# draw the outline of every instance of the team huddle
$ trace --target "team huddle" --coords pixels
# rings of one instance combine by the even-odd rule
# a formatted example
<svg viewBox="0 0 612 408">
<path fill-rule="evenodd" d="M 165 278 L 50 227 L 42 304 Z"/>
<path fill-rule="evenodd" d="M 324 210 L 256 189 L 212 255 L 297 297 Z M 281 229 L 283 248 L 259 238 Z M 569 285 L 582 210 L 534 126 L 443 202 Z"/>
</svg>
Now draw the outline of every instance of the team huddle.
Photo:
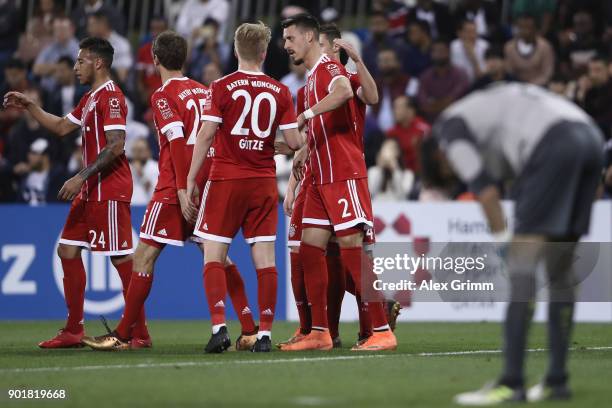
<svg viewBox="0 0 612 408">
<path fill-rule="evenodd" d="M 284 207 L 291 220 L 288 239 L 291 250 L 291 281 L 301 324 L 293 337 L 277 345 L 282 351 L 329 350 L 339 345 L 338 320 L 345 290 L 354 294 L 359 302 L 360 334 L 353 350 L 366 351 L 392 350 L 398 345 L 389 324 L 398 313 L 398 305 L 387 307 L 381 298 L 362 300 L 362 284 L 373 274 L 366 248 L 374 242 L 372 207 L 368 188 L 362 136 L 366 105 L 378 102 L 375 82 L 351 46 L 341 40 L 337 27 L 320 27 L 315 17 L 302 13 L 283 22 L 285 48 L 294 64 L 304 64 L 309 72 L 295 104 L 288 87 L 260 71 L 271 35 L 264 23 L 240 25 L 235 33 L 235 52 L 239 62 L 238 70 L 212 83 L 209 88 L 182 75 L 187 52 L 187 41 L 170 30 L 156 36 L 151 52 L 164 84 L 152 94 L 150 101 L 159 143 L 159 179 L 142 221 L 138 246 L 134 249 L 131 236 L 130 203 L 133 183 L 124 150 L 127 109 L 123 93 L 109 77 L 114 50 L 106 40 L 91 37 L 82 41 L 74 69 L 79 82 L 92 86 L 72 112 L 63 118 L 45 112 L 24 94 L 11 92 L 4 96 L 4 106 L 26 109 L 45 127 L 61 137 L 81 128 L 84 168 L 62 186 L 59 197 L 73 202 L 57 248 L 64 274 L 64 291 L 68 313 L 67 323 L 54 338 L 40 343 L 41 348 L 89 347 L 99 350 L 117 350 L 152 347 L 146 324 L 144 305 L 152 285 L 155 262 L 166 245 L 183 246 L 187 240 L 196 243 L 204 256 L 203 279 L 212 325 L 212 335 L 204 351 L 218 354 L 232 346 L 226 324 L 226 295 L 230 298 L 243 329 L 235 344 L 237 350 L 270 351 L 277 292 L 274 244 L 277 236 L 278 202 L 274 154 L 296 152 Z M 81 256 L 82 248 L 109 256 L 124 284 L 125 310 L 117 327 L 101 337 L 84 336 L 83 311 L 86 276 Z M 241 275 L 228 256 L 229 245 L 240 229 L 250 247 L 258 285 L 259 325 L 255 325 Z M 357 73 L 347 73 L 339 58 L 341 48 L 356 61 Z"/>
</svg>

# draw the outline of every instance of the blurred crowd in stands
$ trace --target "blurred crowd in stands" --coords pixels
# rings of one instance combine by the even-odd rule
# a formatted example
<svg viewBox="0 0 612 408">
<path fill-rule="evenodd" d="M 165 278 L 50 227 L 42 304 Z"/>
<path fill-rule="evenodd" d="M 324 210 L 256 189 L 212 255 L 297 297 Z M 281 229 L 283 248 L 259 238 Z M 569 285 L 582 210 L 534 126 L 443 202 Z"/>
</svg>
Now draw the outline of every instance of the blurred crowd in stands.
<svg viewBox="0 0 612 408">
<path fill-rule="evenodd" d="M 455 100 L 497 81 L 522 81 L 545 87 L 583 107 L 594 119 L 608 140 L 606 168 L 602 171 L 602 197 L 612 198 L 612 55 L 612 1 L 600 0 L 369 0 L 367 16 L 343 16 L 343 10 L 319 6 L 320 1 L 290 1 L 280 8 L 272 20 L 273 37 L 263 71 L 285 83 L 294 95 L 305 82 L 306 68 L 290 64 L 283 47 L 280 20 L 305 10 L 319 16 L 321 23 L 336 23 L 346 39 L 355 46 L 378 84 L 379 104 L 368 108 L 364 135 L 370 190 L 374 200 L 462 199 L 462 193 L 424 194 L 420 175 L 419 144 L 438 115 Z M 127 28 L 123 14 L 109 0 L 76 0 L 72 9 L 67 11 L 63 0 L 35 0 L 35 11 L 29 19 L 13 0 L 0 0 L 0 96 L 11 90 L 26 92 L 47 110 L 59 116 L 69 113 L 87 89 L 77 83 L 72 70 L 80 39 L 88 35 L 107 38 L 114 48 L 113 76 L 128 98 L 126 153 L 131 163 L 134 181 L 133 204 L 146 204 L 156 183 L 158 143 L 148 105 L 150 94 L 162 84 L 151 56 L 151 40 L 164 29 L 173 29 L 189 40 L 189 54 L 184 73 L 206 85 L 237 68 L 230 30 L 238 22 L 230 13 L 237 0 L 184 0 L 177 12 L 150 16 L 144 38 Z M 33 205 L 56 201 L 56 194 L 64 180 L 82 167 L 79 132 L 61 139 L 45 131 L 26 112 L 0 109 L 0 202 L 27 202 Z M 291 159 L 277 155 L 279 190 L 283 195 L 291 167 Z M 354 21 L 367 21 L 366 26 L 357 26 Z"/>
</svg>

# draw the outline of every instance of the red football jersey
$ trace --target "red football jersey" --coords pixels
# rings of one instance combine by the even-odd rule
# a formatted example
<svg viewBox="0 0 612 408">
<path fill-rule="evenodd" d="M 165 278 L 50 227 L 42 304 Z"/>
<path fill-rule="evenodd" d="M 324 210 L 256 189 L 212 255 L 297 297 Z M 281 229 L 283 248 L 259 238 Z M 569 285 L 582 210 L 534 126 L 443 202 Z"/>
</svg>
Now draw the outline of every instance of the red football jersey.
<svg viewBox="0 0 612 408">
<path fill-rule="evenodd" d="M 357 96 L 358 90 L 362 87 L 361 84 L 360 79 L 358 74 L 347 71 L 348 75 L 354 95 L 353 99 L 355 103 L 356 111 L 355 121 L 357 134 L 361 142 L 362 151 L 364 151 L 363 139 L 364 133 L 365 120 L 366 110 L 366 104 Z"/>
<path fill-rule="evenodd" d="M 310 151 L 310 162 L 315 184 L 325 184 L 340 181 L 368 177 L 363 152 L 363 143 L 362 136 L 357 133 L 357 111 L 354 100 L 352 99 L 345 104 L 334 110 L 315 117 L 308 121 L 308 140 Z M 342 65 L 330 59 L 328 55 L 324 54 L 309 72 L 306 86 L 305 107 L 307 109 L 315 105 L 328 95 L 334 81 L 342 77 L 348 78 L 348 74 Z"/>
<path fill-rule="evenodd" d="M 98 88 L 88 92 L 83 96 L 73 111 L 66 116 L 74 124 L 81 126 L 83 157 L 84 167 L 92 164 L 97 158 L 100 152 L 107 144 L 105 132 L 115 130 L 126 130 L 126 124 L 127 108 L 123 94 L 113 81 L 109 80 Z M 118 157 L 110 168 L 102 172 L 92 175 L 83 185 L 81 192 L 83 199 L 87 201 L 104 201 L 109 200 L 130 202 L 132 194 L 132 175 L 125 154 Z"/>
<path fill-rule="evenodd" d="M 165 84 L 154 92 L 151 97 L 151 104 L 154 115 L 154 121 L 158 136 L 160 151 L 158 166 L 159 166 L 159 178 L 152 199 L 153 201 L 178 204 L 176 177 L 170 150 L 170 143 L 177 135 L 168 135 L 168 130 L 178 127 L 182 128 L 183 135 L 186 139 L 186 152 L 185 156 L 190 161 L 184 165 L 189 168 L 198 131 L 201 125 L 203 109 L 210 92 L 208 88 L 198 82 L 188 78 L 170 78 Z M 206 158 L 198 176 L 198 184 L 200 184 L 200 175 L 208 170 L 211 160 Z M 215 151 L 212 147 L 209 152 L 209 156 Z"/>
<path fill-rule="evenodd" d="M 260 72 L 250 72 L 239 70 L 212 83 L 210 101 L 206 104 L 204 120 L 220 123 L 215 138 L 215 154 L 209 178 L 213 180 L 220 180 L 271 177 L 275 177 L 274 142 L 277 129 L 283 130 L 297 127 L 296 119 L 292 97 L 288 87 Z"/>
</svg>

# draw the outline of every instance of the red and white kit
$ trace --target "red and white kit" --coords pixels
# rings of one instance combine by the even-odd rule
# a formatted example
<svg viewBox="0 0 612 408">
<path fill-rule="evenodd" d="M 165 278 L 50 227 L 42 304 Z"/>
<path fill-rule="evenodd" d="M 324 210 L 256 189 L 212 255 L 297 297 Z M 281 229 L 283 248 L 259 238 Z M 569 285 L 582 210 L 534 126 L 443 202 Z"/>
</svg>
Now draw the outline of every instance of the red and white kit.
<svg viewBox="0 0 612 408">
<path fill-rule="evenodd" d="M 61 236 L 60 243 L 85 247 L 93 251 L 109 255 L 125 255 L 133 252 L 130 206 L 132 191 L 132 177 L 126 157 L 123 153 L 114 163 L 111 168 L 93 175 L 86 180 L 78 197 L 73 200 L 69 214 Z M 88 166 L 95 161 L 107 142 L 105 132 L 116 130 L 126 131 L 127 110 L 124 95 L 114 82 L 109 80 L 98 88 L 86 93 L 72 112 L 67 115 L 67 119 L 81 127 L 84 166 Z"/>
<path fill-rule="evenodd" d="M 332 228 L 336 235 L 347 234 L 347 230 L 357 227 L 362 227 L 366 230 L 373 228 L 373 221 L 371 202 L 367 182 L 367 174 L 363 151 L 363 140 L 359 123 L 359 111 L 354 98 L 341 107 L 313 118 L 308 123 L 309 161 L 313 177 L 313 184 L 308 190 L 304 207 L 302 224 L 306 227 Z M 334 82 L 342 77 L 349 77 L 343 65 L 331 60 L 327 55 L 323 55 L 308 74 L 304 101 L 305 109 L 312 107 L 328 95 Z"/>
<path fill-rule="evenodd" d="M 210 89 L 195 81 L 184 77 L 170 79 L 151 95 L 151 104 L 160 148 L 158 181 L 152 198 L 148 205 L 140 231 L 141 238 L 163 244 L 183 246 L 185 241 L 192 236 L 193 226 L 184 219 L 180 207 L 177 191 L 186 188 L 186 180 L 195 142 L 202 118 L 203 109 L 210 95 Z M 211 164 L 210 156 L 214 154 L 212 146 L 197 179 L 199 188 L 203 189 Z"/>
<path fill-rule="evenodd" d="M 297 127 L 292 97 L 286 86 L 262 73 L 239 70 L 214 82 L 211 87 L 211 101 L 205 105 L 204 120 L 220 123 L 215 139 L 215 154 L 209 179 L 204 189 L 195 235 L 208 240 L 229 243 L 241 227 L 247 244 L 262 241 L 274 241 L 276 237 L 278 196 L 274 160 L 274 140 L 277 129 L 283 130 Z"/>
<path fill-rule="evenodd" d="M 307 191 L 310 185 L 313 184 L 311 168 L 307 163 L 304 170 L 304 176 L 300 184 L 298 192 L 293 205 L 293 209 L 288 231 L 288 247 L 299 247 L 301 241 L 303 210 Z M 355 95 L 353 99 L 355 103 L 356 109 L 355 124 L 363 152 L 363 132 L 365 120 L 366 104 L 356 95 L 361 87 L 361 83 L 358 75 L 347 71 L 352 89 Z M 304 112 L 304 91 L 305 87 L 301 87 L 297 93 L 297 114 Z M 368 249 L 375 244 L 375 234 L 373 228 L 367 230 L 364 239 L 364 244 Z"/>
</svg>

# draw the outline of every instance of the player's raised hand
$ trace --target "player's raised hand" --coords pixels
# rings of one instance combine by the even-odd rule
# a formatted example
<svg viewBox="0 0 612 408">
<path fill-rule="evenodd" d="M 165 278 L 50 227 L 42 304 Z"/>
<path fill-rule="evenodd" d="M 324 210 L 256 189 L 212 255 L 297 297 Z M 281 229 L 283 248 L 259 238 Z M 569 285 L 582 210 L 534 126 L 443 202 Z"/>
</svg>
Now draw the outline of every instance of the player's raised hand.
<svg viewBox="0 0 612 408">
<path fill-rule="evenodd" d="M 177 191 L 178 196 L 180 205 L 183 216 L 187 221 L 193 224 L 195 223 L 197 216 L 198 210 L 194 203 L 190 199 L 190 197 L 185 189 L 181 189 Z"/>
<path fill-rule="evenodd" d="M 85 180 L 78 174 L 77 174 L 65 182 L 58 194 L 58 199 L 63 200 L 70 201 L 74 199 L 78 195 Z"/>
<path fill-rule="evenodd" d="M 341 39 L 335 39 L 334 41 L 334 45 L 336 45 L 345 50 L 347 54 L 355 63 L 360 62 L 361 58 L 359 54 L 352 44 L 351 45 L 348 41 Z"/>
<path fill-rule="evenodd" d="M 34 103 L 30 98 L 22 93 L 14 91 L 12 91 L 5 94 L 3 104 L 4 109 L 9 108 L 26 109 L 30 105 Z"/>
</svg>

